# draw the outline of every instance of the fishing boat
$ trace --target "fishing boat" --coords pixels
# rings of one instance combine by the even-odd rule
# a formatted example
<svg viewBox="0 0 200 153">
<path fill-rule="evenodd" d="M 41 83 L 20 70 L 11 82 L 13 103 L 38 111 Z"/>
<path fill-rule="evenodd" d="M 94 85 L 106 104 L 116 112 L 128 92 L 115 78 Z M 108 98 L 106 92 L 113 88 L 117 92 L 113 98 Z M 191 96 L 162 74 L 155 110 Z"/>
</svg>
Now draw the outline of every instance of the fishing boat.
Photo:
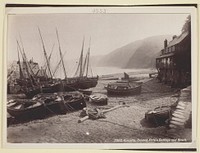
<svg viewBox="0 0 200 153">
<path fill-rule="evenodd" d="M 110 83 L 104 88 L 107 90 L 107 94 L 112 95 L 134 95 L 139 94 L 141 93 L 141 89 L 142 85 L 143 84 L 135 82 L 123 81 L 119 81 L 111 83 Z"/>
<path fill-rule="evenodd" d="M 91 88 L 96 87 L 96 86 L 98 82 L 98 77 L 81 77 L 77 79 L 78 89 L 87 89 Z"/>
<path fill-rule="evenodd" d="M 84 100 L 84 95 L 79 92 L 65 92 L 65 93 L 60 95 L 64 101 L 66 111 L 71 111 L 80 110 L 84 108 L 85 106 L 86 108 L 85 98 Z"/>
<path fill-rule="evenodd" d="M 40 93 L 41 93 L 41 88 L 36 86 L 34 87 L 23 87 L 22 90 L 23 92 L 26 96 L 26 98 L 30 99 L 34 97 L 36 95 Z"/>
<path fill-rule="evenodd" d="M 94 94 L 89 96 L 89 101 L 91 104 L 98 105 L 107 105 L 108 103 L 108 99 L 106 95 L 100 94 Z"/>
<path fill-rule="evenodd" d="M 82 94 L 78 92 L 58 92 L 56 93 L 41 93 L 35 96 L 31 99 L 42 101 L 44 105 L 45 109 L 47 109 L 47 112 L 55 114 L 64 114 L 69 111 L 72 111 L 81 109 L 85 107 L 86 107 L 86 102 L 85 104 L 84 98 Z"/>
<path fill-rule="evenodd" d="M 92 94 L 92 90 L 84 89 L 78 89 L 78 91 L 86 95 L 91 95 Z"/>
<path fill-rule="evenodd" d="M 47 57 L 47 53 L 46 52 L 45 47 L 40 30 L 38 28 L 40 36 L 42 41 L 43 49 L 47 65 L 46 69 L 48 70 L 50 77 L 47 74 L 45 69 L 45 74 L 42 76 L 38 76 L 38 72 L 40 71 L 38 63 L 33 62 L 33 60 L 28 61 L 27 56 L 26 56 L 24 47 L 19 44 L 18 40 L 17 39 L 18 62 L 20 75 L 19 79 L 17 79 L 18 84 L 21 86 L 22 90 L 22 92 L 28 97 L 26 98 L 31 98 L 37 94 L 40 93 L 44 92 L 45 93 L 52 93 L 57 91 L 61 89 L 62 87 L 60 83 L 53 79 L 52 71 L 51 73 L 49 62 L 50 58 L 51 57 Z M 20 59 L 19 53 L 20 51 L 23 61 L 21 64 Z M 38 67 L 37 72 L 34 72 L 33 70 L 36 66 Z"/>
<path fill-rule="evenodd" d="M 31 99 L 32 98 L 36 95 L 40 93 L 51 93 L 64 91 L 64 89 L 63 84 L 58 82 L 52 83 L 47 83 L 46 81 L 46 83 L 42 85 L 42 84 L 39 86 L 26 87 L 26 86 L 22 89 L 27 98 Z"/>
<path fill-rule="evenodd" d="M 77 86 L 78 84 L 77 88 L 80 89 L 87 89 L 91 88 L 96 87 L 96 86 L 98 82 L 99 77 L 98 76 L 94 77 L 93 78 L 92 69 L 90 69 L 91 71 L 91 75 L 89 78 L 89 73 L 90 61 L 90 49 L 91 39 L 90 39 L 88 51 L 85 58 L 85 61 L 83 57 L 84 45 L 84 40 L 86 39 L 83 39 L 82 47 L 78 65 L 77 70 L 76 70 L 74 79 L 78 80 L 77 81 Z"/>
<path fill-rule="evenodd" d="M 66 113 L 65 108 L 64 102 L 63 102 L 62 98 L 55 93 L 56 94 L 48 93 L 41 93 L 37 95 L 32 98 L 32 100 L 34 100 L 41 101 L 43 104 L 46 115 L 51 114 L 64 114 Z"/>
<path fill-rule="evenodd" d="M 59 97 L 54 97 L 51 96 L 47 97 L 39 98 L 34 97 L 33 99 L 21 99 L 10 101 L 7 106 L 7 110 L 9 114 L 17 119 L 23 120 L 30 119 L 34 119 L 43 118 L 48 115 L 50 114 L 53 115 L 58 114 L 62 114 L 66 113 L 65 105 L 63 101 L 59 99 L 61 98 Z"/>
<path fill-rule="evenodd" d="M 40 118 L 44 116 L 44 107 L 41 101 L 30 100 L 24 99 L 17 99 L 15 100 L 10 100 L 7 105 L 7 112 L 12 116 L 18 119 L 31 119 Z"/>
<path fill-rule="evenodd" d="M 86 105 L 83 95 L 80 93 L 53 93 L 55 94 L 47 93 L 49 94 L 44 93 L 40 93 L 32 98 L 33 99 L 22 99 L 10 100 L 7 105 L 7 110 L 9 114 L 17 119 L 23 120 L 26 119 L 32 119 L 43 118 L 48 115 L 64 114 L 69 111 L 73 111 L 82 109 L 87 106 Z"/>
<path fill-rule="evenodd" d="M 44 75 L 39 77 L 39 76 L 32 74 L 30 70 L 32 70 L 28 67 L 27 63 L 26 65 L 27 69 L 26 69 L 28 76 L 30 84 L 28 85 L 24 85 L 23 90 L 27 98 L 31 98 L 37 94 L 40 93 L 50 93 L 66 91 L 73 91 L 76 89 L 74 88 L 76 84 L 75 83 L 71 81 L 70 83 L 68 79 L 67 80 L 66 71 L 64 65 L 63 56 L 61 50 L 59 39 L 58 40 L 59 45 L 59 49 L 61 60 L 59 63 L 63 62 L 62 63 L 65 74 L 65 79 L 61 80 L 62 79 L 55 79 L 54 76 L 55 72 L 53 73 L 50 67 L 50 61 L 53 49 L 53 47 L 51 53 L 48 57 L 47 54 L 46 49 L 42 35 L 40 30 L 38 27 L 38 29 L 42 44 L 44 56 L 45 57 L 46 67 L 44 70 Z M 25 58 L 24 57 L 25 64 L 27 60 L 26 58 Z M 25 57 L 25 53 L 23 54 L 21 54 Z M 58 37 L 58 33 L 56 30 L 57 34 L 57 38 Z"/>
</svg>

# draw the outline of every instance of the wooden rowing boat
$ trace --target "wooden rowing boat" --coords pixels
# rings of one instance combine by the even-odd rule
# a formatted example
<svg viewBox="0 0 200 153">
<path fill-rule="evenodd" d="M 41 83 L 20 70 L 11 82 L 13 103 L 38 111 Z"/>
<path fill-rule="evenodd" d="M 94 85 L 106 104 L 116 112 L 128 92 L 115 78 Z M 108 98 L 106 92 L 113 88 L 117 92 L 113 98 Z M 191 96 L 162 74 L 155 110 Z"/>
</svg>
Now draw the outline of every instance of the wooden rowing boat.
<svg viewBox="0 0 200 153">
<path fill-rule="evenodd" d="M 86 105 L 83 95 L 79 93 L 64 93 L 60 94 L 54 93 L 56 94 L 39 94 L 34 97 L 31 99 L 22 99 L 12 100 L 8 102 L 7 106 L 7 110 L 10 115 L 16 118 L 21 120 L 32 119 L 43 118 L 48 115 L 64 114 L 69 111 L 73 111 L 82 109 L 87 106 Z"/>
<path fill-rule="evenodd" d="M 143 84 L 135 82 L 123 81 L 116 81 L 118 82 L 110 83 L 105 87 L 106 89 L 108 94 L 111 95 L 120 95 L 118 96 L 125 95 L 134 95 L 139 94 L 141 93 L 141 89 L 142 85 Z"/>
<path fill-rule="evenodd" d="M 44 106 L 42 102 L 37 100 L 38 101 L 33 100 L 21 99 L 17 100 L 12 100 L 8 102 L 7 106 L 7 110 L 10 115 L 16 118 L 21 119 L 29 119 L 27 118 L 31 119 L 40 118 L 44 116 Z"/>
</svg>

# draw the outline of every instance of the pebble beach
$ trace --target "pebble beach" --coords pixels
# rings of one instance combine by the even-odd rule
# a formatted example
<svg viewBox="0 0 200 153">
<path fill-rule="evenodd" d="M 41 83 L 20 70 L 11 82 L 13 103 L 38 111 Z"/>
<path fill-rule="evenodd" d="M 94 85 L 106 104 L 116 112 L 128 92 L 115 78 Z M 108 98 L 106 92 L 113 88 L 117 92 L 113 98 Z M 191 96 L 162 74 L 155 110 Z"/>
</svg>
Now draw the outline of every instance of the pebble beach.
<svg viewBox="0 0 200 153">
<path fill-rule="evenodd" d="M 167 128 L 165 125 L 161 126 L 152 126 L 147 123 L 144 118 L 145 114 L 148 110 L 152 110 L 156 107 L 166 105 L 164 106 L 169 106 L 175 103 L 178 99 L 177 94 L 180 90 L 171 88 L 171 87 L 159 82 L 156 78 L 150 78 L 147 76 L 143 75 L 143 77 L 140 76 L 140 81 L 143 82 L 141 94 L 132 96 L 128 96 L 120 97 L 121 96 L 114 97 L 108 96 L 108 105 L 102 106 L 97 106 L 87 103 L 87 107 L 90 108 L 108 109 L 120 104 L 120 102 L 125 102 L 128 107 L 122 107 L 112 111 L 105 114 L 106 118 L 103 118 L 95 120 L 88 119 L 81 123 L 78 123 L 79 117 L 81 111 L 70 112 L 64 115 L 57 115 L 49 117 L 43 119 L 35 120 L 24 123 L 12 124 L 7 129 L 7 142 L 10 143 L 138 143 L 161 142 L 166 142 L 171 139 L 186 139 L 187 142 L 191 140 L 191 129 L 183 129 L 185 130 L 176 134 L 174 132 L 173 134 L 169 133 Z M 91 90 L 95 93 L 106 94 L 104 87 L 111 80 L 102 80 L 100 79 L 97 86 Z"/>
</svg>

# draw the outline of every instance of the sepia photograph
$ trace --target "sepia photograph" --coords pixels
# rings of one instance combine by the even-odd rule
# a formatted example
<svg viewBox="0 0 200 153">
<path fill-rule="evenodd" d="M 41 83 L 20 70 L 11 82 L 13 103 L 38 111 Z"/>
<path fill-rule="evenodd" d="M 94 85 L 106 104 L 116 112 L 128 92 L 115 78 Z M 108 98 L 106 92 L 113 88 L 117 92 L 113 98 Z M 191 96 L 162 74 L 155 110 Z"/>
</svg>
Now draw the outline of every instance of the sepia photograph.
<svg viewBox="0 0 200 153">
<path fill-rule="evenodd" d="M 93 148 L 187 148 L 195 148 L 196 137 L 197 99 L 196 91 L 197 87 L 195 83 L 196 77 L 197 46 L 195 33 L 196 29 L 196 8 L 192 6 L 182 7 L 67 7 L 12 7 L 7 6 L 6 10 L 5 63 L 6 67 L 4 79 L 5 95 L 4 101 L 5 133 L 5 144 L 9 147 L 15 146 L 49 144 L 55 145 L 59 144 L 68 147 L 89 146 Z"/>
</svg>

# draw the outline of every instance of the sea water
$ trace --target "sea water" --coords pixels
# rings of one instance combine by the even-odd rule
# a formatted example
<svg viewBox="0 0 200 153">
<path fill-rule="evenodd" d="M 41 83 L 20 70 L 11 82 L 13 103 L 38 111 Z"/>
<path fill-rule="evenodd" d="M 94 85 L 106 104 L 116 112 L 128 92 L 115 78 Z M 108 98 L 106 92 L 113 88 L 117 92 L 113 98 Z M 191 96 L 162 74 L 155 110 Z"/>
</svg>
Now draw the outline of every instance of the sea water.
<svg viewBox="0 0 200 153">
<path fill-rule="evenodd" d="M 88 70 L 88 76 L 97 76 L 97 75 L 101 77 L 102 76 L 111 76 L 111 78 L 114 74 L 115 76 L 121 74 L 123 75 L 124 72 L 129 74 L 130 75 L 135 75 L 144 74 L 144 73 L 146 74 L 152 71 L 155 71 L 151 69 L 125 69 L 114 67 L 93 67 L 89 69 Z M 74 77 L 76 69 L 71 67 L 70 66 L 67 70 L 67 76 L 70 77 Z M 62 69 L 58 71 L 57 76 L 57 77 L 62 78 L 64 78 L 64 74 Z"/>
</svg>

